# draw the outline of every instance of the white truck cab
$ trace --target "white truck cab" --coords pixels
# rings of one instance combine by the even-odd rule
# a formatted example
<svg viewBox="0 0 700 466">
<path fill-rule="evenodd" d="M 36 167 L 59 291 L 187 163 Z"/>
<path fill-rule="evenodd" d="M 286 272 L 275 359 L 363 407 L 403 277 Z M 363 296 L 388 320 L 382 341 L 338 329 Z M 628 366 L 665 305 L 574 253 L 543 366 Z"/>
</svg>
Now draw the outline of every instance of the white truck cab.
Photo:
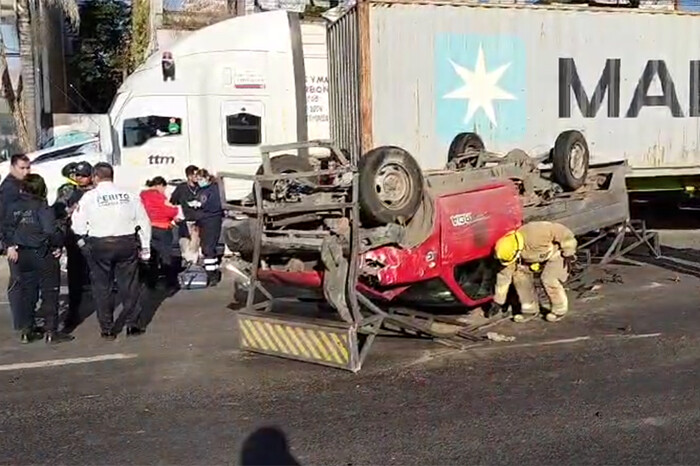
<svg viewBox="0 0 700 466">
<path fill-rule="evenodd" d="M 191 164 L 204 167 L 212 172 L 231 171 L 253 174 L 261 164 L 259 145 L 308 139 L 305 72 L 300 23 L 294 15 L 283 11 L 277 11 L 235 18 L 209 26 L 179 40 L 168 50 L 152 56 L 123 82 L 109 112 L 113 132 L 115 176 L 143 185 L 147 178 L 158 175 L 172 181 L 184 178 L 184 169 Z M 241 199 L 250 193 L 250 183 L 226 182 L 226 195 L 230 200 Z"/>
<path fill-rule="evenodd" d="M 233 18 L 196 31 L 180 39 L 168 49 L 154 54 L 124 81 L 113 101 L 108 115 L 99 120 L 100 147 L 92 151 L 55 148 L 29 155 L 33 162 L 33 171 L 46 177 L 52 195 L 62 182 L 60 171 L 66 163 L 82 160 L 111 162 L 115 168 L 115 183 L 134 192 L 142 189 L 148 179 L 158 175 L 173 183 L 184 179 L 184 169 L 192 163 L 213 173 L 225 171 L 253 174 L 261 164 L 260 145 L 308 140 L 310 131 L 313 139 L 327 139 L 329 135 L 326 35 L 324 23 L 301 24 L 296 15 L 284 10 Z M 226 199 L 239 201 L 251 192 L 251 183 L 225 180 Z M 0 174 L 10 170 L 5 161 L 0 168 Z M 307 113 L 307 91 L 311 97 Z"/>
</svg>

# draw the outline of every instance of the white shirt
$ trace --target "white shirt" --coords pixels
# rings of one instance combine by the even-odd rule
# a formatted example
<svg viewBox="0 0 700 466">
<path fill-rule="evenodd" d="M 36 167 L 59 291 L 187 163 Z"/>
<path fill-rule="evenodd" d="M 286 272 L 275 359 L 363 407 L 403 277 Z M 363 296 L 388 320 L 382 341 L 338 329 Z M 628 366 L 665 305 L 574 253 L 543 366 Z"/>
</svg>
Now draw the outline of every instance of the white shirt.
<svg viewBox="0 0 700 466">
<path fill-rule="evenodd" d="M 151 224 L 140 197 L 119 188 L 111 182 L 104 181 L 97 184 L 97 186 L 83 195 L 72 215 L 72 228 L 75 234 L 79 235 L 99 238 L 131 235 L 135 233 L 138 226 L 141 244 L 143 249 L 150 249 L 151 231 Z"/>
</svg>

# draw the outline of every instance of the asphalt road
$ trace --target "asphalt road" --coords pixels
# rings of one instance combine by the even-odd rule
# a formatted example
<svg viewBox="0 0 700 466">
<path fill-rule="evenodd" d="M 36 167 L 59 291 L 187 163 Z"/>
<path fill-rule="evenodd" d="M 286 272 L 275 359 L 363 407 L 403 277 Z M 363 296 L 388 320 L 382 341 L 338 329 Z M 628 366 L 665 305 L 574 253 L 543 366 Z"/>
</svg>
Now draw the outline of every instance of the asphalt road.
<svg viewBox="0 0 700 466">
<path fill-rule="evenodd" d="M 182 292 L 164 302 L 144 337 L 134 340 L 100 341 L 94 316 L 76 331 L 76 342 L 49 348 L 42 343 L 22 346 L 14 342 L 5 303 L 0 311 L 0 464 L 293 464 L 553 464 L 700 464 L 700 332 L 698 278 L 687 256 L 681 260 L 682 271 L 637 263 L 609 267 L 594 290 L 578 295 L 573 312 L 557 325 L 535 320 L 521 326 L 506 322 L 496 330 L 517 337 L 513 343 L 489 343 L 467 350 L 456 350 L 429 342 L 395 338 L 380 338 L 359 374 L 236 351 L 235 313 L 225 308 L 231 291 L 225 286 L 202 292 Z M 683 250 L 685 238 L 673 233 L 674 249 Z M 612 274 L 618 274 L 624 283 L 611 283 Z"/>
</svg>

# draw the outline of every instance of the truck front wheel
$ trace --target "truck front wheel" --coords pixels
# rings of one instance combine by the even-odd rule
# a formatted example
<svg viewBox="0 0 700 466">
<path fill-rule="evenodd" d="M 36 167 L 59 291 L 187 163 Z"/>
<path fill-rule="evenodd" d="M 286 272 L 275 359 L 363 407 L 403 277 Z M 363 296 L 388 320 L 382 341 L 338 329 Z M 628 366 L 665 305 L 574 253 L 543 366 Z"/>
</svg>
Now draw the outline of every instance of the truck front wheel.
<svg viewBox="0 0 700 466">
<path fill-rule="evenodd" d="M 382 225 L 392 223 L 406 223 L 412 218 L 420 205 L 423 195 L 423 176 L 417 161 L 405 150 L 395 146 L 383 146 L 371 150 L 359 159 L 359 199 L 363 222 L 367 225 Z"/>
</svg>

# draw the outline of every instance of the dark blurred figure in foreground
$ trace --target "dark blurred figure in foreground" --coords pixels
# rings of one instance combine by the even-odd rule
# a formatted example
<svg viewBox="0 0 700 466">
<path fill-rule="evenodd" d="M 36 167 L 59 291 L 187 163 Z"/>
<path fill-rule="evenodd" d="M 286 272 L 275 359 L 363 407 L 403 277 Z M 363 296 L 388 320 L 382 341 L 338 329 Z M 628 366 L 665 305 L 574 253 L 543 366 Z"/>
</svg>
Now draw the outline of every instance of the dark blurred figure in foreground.
<svg viewBox="0 0 700 466">
<path fill-rule="evenodd" d="M 241 459 L 241 465 L 246 466 L 300 466 L 298 462 L 292 455 L 289 449 L 285 435 L 281 430 L 275 427 L 265 427 L 257 430 L 246 439 L 242 446 Z"/>
<path fill-rule="evenodd" d="M 40 313 L 45 320 L 44 332 L 47 343 L 59 343 L 72 340 L 71 336 L 58 332 L 58 304 L 60 285 L 60 271 L 59 260 L 63 238 L 61 231 L 56 221 L 53 209 L 48 206 L 46 199 L 47 189 L 43 178 L 36 174 L 28 174 L 22 182 L 19 197 L 4 209 L 3 234 L 8 247 L 7 253 L 13 275 L 17 277 L 21 298 L 13 312 L 15 327 L 20 330 L 21 343 L 29 343 L 42 337 L 34 326 L 36 305 L 40 293 L 41 299 Z"/>
<path fill-rule="evenodd" d="M 64 245 L 66 249 L 67 259 L 68 295 L 68 311 L 64 320 L 64 330 L 69 332 L 76 328 L 80 323 L 94 311 L 94 303 L 91 290 L 88 261 L 83 252 L 77 243 L 78 239 L 72 230 L 71 215 L 84 193 L 92 189 L 92 167 L 87 161 L 67 164 L 62 171 L 62 175 L 68 180 L 58 190 L 54 207 L 55 215 L 65 235 Z"/>
</svg>

